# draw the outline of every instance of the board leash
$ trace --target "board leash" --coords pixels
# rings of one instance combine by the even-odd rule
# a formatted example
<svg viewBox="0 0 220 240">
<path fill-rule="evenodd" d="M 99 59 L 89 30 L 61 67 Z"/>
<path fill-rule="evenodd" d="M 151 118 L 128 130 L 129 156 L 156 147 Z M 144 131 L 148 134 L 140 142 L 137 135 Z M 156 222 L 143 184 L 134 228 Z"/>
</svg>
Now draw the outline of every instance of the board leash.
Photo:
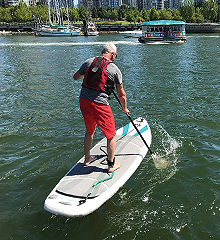
<svg viewBox="0 0 220 240">
<path fill-rule="evenodd" d="M 115 173 L 114 170 L 113 170 L 110 176 L 107 177 L 96 181 L 92 186 L 92 188 L 91 192 L 87 195 L 85 199 L 79 201 L 79 205 L 84 204 L 92 193 L 93 193 L 94 190 L 97 185 L 108 180 L 112 179 Z M 107 157 L 107 153 L 102 149 L 102 145 L 100 148 L 100 150 L 104 152 Z"/>
<path fill-rule="evenodd" d="M 86 202 L 89 197 L 93 192 L 96 186 L 101 183 L 106 181 L 112 179 L 115 173 L 114 170 L 113 170 L 110 176 L 107 177 L 96 181 L 92 186 L 92 188 L 91 192 L 87 195 L 85 199 L 79 201 L 79 205 L 80 205 Z"/>
</svg>

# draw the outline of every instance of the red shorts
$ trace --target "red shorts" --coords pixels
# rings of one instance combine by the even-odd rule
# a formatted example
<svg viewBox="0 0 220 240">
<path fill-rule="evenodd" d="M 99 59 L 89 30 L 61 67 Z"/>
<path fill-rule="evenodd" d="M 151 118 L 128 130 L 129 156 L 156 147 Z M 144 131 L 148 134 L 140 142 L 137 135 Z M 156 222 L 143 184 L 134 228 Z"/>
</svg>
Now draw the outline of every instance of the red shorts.
<svg viewBox="0 0 220 240">
<path fill-rule="evenodd" d="M 114 117 L 110 106 L 108 105 L 103 104 L 91 101 L 82 98 L 81 97 L 79 101 L 80 105 L 80 109 L 82 113 L 87 131 L 89 135 L 92 135 L 95 131 L 97 124 L 106 138 L 109 139 L 113 138 L 116 134 Z"/>
</svg>

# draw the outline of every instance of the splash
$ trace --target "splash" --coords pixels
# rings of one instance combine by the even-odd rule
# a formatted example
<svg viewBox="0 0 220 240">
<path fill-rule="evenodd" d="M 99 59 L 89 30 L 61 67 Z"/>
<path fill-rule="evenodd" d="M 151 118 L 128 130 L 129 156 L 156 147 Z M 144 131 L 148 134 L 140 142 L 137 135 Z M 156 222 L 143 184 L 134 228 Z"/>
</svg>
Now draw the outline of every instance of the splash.
<svg viewBox="0 0 220 240">
<path fill-rule="evenodd" d="M 154 152 L 154 156 L 152 155 L 155 165 L 156 169 L 161 169 L 165 168 L 169 166 L 175 166 L 178 160 L 178 155 L 176 150 L 183 145 L 182 144 L 182 143 L 177 141 L 177 140 L 170 136 L 166 130 L 160 125 L 156 123 L 152 124 L 154 125 L 152 126 L 156 128 L 154 134 L 153 134 L 155 145 L 157 146 L 157 150 Z"/>
<path fill-rule="evenodd" d="M 163 169 L 169 166 L 169 162 L 165 159 L 154 154 L 152 154 L 152 159 L 153 157 L 154 164 L 157 169 Z"/>
</svg>

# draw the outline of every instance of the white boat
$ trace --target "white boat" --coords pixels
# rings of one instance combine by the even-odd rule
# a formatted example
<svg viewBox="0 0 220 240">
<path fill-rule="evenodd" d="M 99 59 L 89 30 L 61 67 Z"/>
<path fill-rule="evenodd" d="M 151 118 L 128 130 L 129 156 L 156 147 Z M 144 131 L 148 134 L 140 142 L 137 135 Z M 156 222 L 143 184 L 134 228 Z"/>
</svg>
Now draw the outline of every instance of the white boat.
<svg viewBox="0 0 220 240">
<path fill-rule="evenodd" d="M 140 38 L 138 37 L 142 36 L 142 30 L 138 29 L 139 30 L 127 31 L 123 31 L 118 33 L 121 34 L 123 36 L 129 38 L 127 37 L 136 38 Z"/>
<path fill-rule="evenodd" d="M 68 9 L 68 5 L 67 0 L 65 6 L 59 4 L 59 0 L 52 0 L 48 0 L 48 13 L 49 25 L 45 25 L 38 27 L 35 29 L 36 35 L 41 36 L 53 37 L 53 36 L 57 37 L 72 36 L 79 36 L 81 31 L 79 28 L 71 27 L 70 25 Z M 50 1 L 52 2 L 53 6 L 55 6 L 55 8 L 54 10 L 56 14 L 56 25 L 52 23 L 51 18 L 50 7 Z M 66 26 L 62 23 L 64 22 L 63 17 L 63 13 L 62 8 L 66 8 L 67 19 L 68 21 L 68 25 Z"/>
<path fill-rule="evenodd" d="M 54 37 L 74 36 L 79 36 L 80 34 L 80 29 L 76 29 L 67 27 L 65 26 L 44 26 L 41 28 L 36 30 L 36 32 L 39 36 Z"/>
<path fill-rule="evenodd" d="M 100 33 L 99 32 L 94 30 L 90 30 L 89 32 L 88 30 L 88 36 L 96 36 Z"/>
<path fill-rule="evenodd" d="M 89 22 L 88 25 L 88 36 L 97 36 L 99 33 L 97 30 L 94 22 Z"/>
</svg>

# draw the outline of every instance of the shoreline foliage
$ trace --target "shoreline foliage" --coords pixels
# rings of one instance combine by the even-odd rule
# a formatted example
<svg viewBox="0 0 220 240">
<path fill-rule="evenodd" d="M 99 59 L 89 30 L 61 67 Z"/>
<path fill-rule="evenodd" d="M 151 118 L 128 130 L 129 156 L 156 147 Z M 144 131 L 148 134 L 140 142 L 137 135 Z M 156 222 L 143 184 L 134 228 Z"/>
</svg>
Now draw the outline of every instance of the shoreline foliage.
<svg viewBox="0 0 220 240">
<path fill-rule="evenodd" d="M 97 21 L 102 22 L 109 21 L 113 22 L 118 21 L 126 21 L 132 23 L 138 23 L 146 21 L 155 20 L 181 20 L 189 23 L 220 22 L 220 7 L 216 2 L 216 0 L 208 0 L 199 5 L 200 6 L 194 4 L 196 3 L 192 0 L 184 0 L 181 4 L 179 10 L 175 9 L 162 9 L 158 10 L 154 7 L 148 10 L 144 9 L 139 11 L 134 7 L 123 5 L 118 8 L 104 7 L 93 7 L 92 11 L 89 13 L 84 6 L 77 8 L 72 7 L 68 9 L 70 21 L 75 23 L 81 21 L 84 19 L 88 20 L 90 18 Z M 8 23 L 15 22 L 20 22 L 24 23 L 36 21 L 45 23 L 49 23 L 48 14 L 48 10 L 46 5 L 40 4 L 32 6 L 28 6 L 23 2 L 19 2 L 19 5 L 12 5 L 7 8 L 0 7 L 0 22 L 4 22 Z M 67 16 L 66 11 L 63 7 L 62 12 L 64 21 L 67 21 Z M 51 9 L 52 14 L 54 9 Z"/>
</svg>

